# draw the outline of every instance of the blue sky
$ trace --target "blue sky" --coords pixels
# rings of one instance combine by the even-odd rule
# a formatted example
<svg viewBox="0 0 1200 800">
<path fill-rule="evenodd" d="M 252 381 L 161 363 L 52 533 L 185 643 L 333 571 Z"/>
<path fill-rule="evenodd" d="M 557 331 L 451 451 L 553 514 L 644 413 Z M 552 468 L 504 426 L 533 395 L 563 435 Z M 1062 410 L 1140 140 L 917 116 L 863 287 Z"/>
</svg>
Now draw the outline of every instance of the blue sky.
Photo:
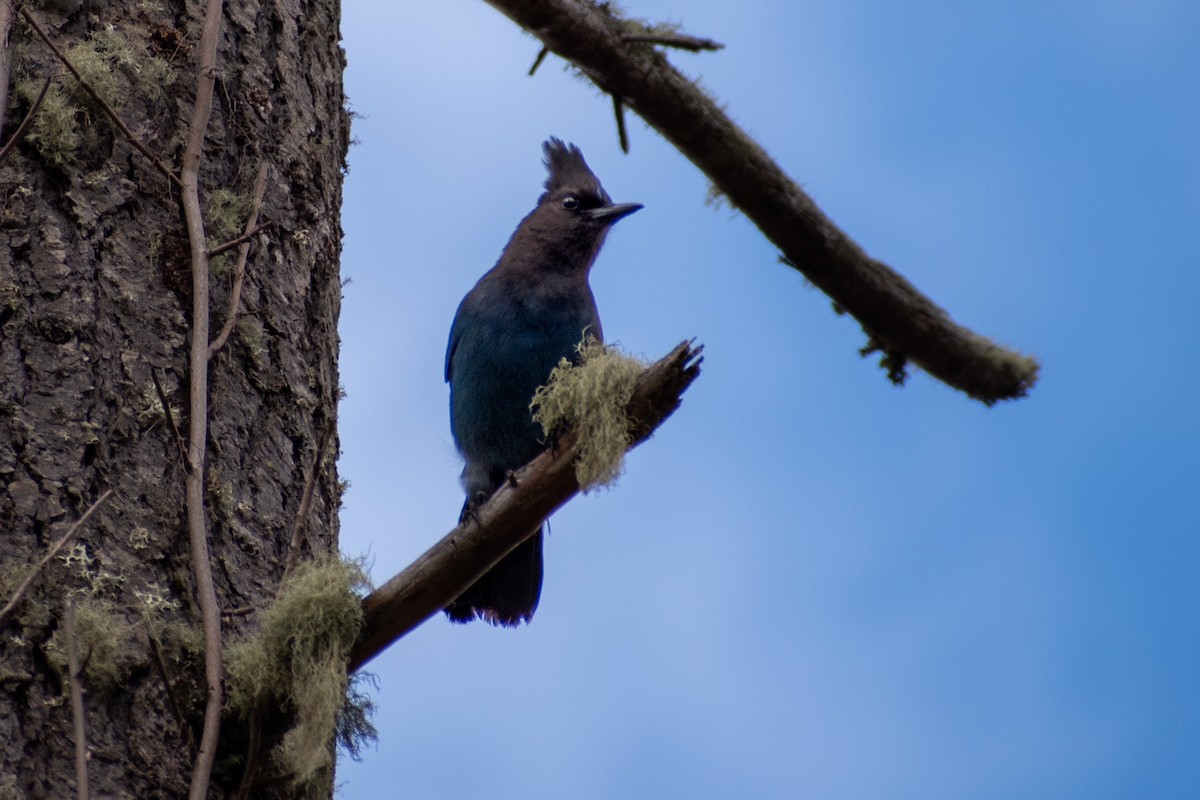
<svg viewBox="0 0 1200 800">
<path fill-rule="evenodd" d="M 719 54 L 674 54 L 866 250 L 897 268 L 965 325 L 1042 359 L 1043 379 L 1030 398 L 988 409 L 917 372 L 902 390 L 856 353 L 863 334 L 777 259 L 775 249 L 738 213 L 704 206 L 706 179 L 637 118 L 630 119 L 631 154 L 619 153 L 608 101 L 552 58 L 527 79 L 538 44 L 482 1 L 392 5 L 346 0 L 343 30 L 355 124 L 344 213 L 341 475 L 352 483 L 342 520 L 342 550 L 369 557 L 378 583 L 400 570 L 454 525 L 461 501 L 441 370 L 448 327 L 459 299 L 488 267 L 541 191 L 540 142 L 553 134 L 578 144 L 614 199 L 646 204 L 610 235 L 591 280 L 609 339 L 651 359 L 691 336 L 706 345 L 704 371 L 675 416 L 631 458 L 617 488 L 577 499 L 553 518 L 542 602 L 532 626 L 511 632 L 433 619 L 376 660 L 379 746 L 340 768 L 341 797 L 481 798 L 748 797 L 771 798 L 1071 798 L 1182 797 L 1200 794 L 1200 475 L 1196 322 L 1200 288 L 1200 11 L 1194 3 L 1149 0 L 1021 3 L 626 3 L 628 11 L 725 42 Z"/>
</svg>

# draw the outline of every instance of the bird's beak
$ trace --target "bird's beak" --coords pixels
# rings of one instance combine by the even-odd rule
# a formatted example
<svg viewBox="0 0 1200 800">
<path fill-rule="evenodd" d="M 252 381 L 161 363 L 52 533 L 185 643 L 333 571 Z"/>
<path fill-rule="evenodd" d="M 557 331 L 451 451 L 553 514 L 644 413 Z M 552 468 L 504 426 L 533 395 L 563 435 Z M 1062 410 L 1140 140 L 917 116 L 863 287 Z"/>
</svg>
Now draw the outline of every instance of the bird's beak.
<svg viewBox="0 0 1200 800">
<path fill-rule="evenodd" d="M 593 219 L 604 223 L 610 225 L 623 218 L 643 208 L 643 205 L 638 203 L 626 203 L 624 204 L 617 204 L 590 209 L 586 213 Z"/>
</svg>

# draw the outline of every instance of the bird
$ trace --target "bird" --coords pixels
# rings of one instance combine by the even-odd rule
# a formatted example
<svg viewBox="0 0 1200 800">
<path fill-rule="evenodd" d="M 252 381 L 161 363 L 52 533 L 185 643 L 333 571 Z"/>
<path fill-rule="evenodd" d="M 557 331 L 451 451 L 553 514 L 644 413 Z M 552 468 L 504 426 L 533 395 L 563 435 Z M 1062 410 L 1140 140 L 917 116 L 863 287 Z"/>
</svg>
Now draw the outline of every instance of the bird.
<svg viewBox="0 0 1200 800">
<path fill-rule="evenodd" d="M 450 423 L 453 440 L 465 463 L 460 480 L 466 496 L 460 518 L 460 525 L 515 471 L 543 450 L 545 436 L 529 410 L 533 396 L 562 358 L 576 360 L 576 348 L 586 335 L 604 341 L 601 323 L 588 277 L 612 224 L 644 207 L 638 203 L 614 204 L 576 146 L 553 136 L 543 143 L 544 162 L 548 175 L 536 207 L 521 220 L 496 263 L 463 298 L 452 322 L 445 360 L 445 377 L 450 389 Z M 542 585 L 544 523 L 534 533 L 477 580 L 443 610 L 451 621 L 465 623 L 478 618 L 497 626 L 510 627 L 530 621 L 538 605 Z"/>
</svg>

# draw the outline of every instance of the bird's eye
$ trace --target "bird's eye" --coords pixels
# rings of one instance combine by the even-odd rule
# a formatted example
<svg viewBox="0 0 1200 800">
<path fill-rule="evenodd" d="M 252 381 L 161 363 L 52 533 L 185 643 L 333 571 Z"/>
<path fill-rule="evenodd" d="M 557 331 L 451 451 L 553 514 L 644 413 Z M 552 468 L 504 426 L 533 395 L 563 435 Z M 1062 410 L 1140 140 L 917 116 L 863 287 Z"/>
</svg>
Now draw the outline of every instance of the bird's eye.
<svg viewBox="0 0 1200 800">
<path fill-rule="evenodd" d="M 562 201 L 563 207 L 569 210 L 574 210 L 578 208 L 580 204 L 578 198 L 572 195 L 567 195 Z"/>
</svg>

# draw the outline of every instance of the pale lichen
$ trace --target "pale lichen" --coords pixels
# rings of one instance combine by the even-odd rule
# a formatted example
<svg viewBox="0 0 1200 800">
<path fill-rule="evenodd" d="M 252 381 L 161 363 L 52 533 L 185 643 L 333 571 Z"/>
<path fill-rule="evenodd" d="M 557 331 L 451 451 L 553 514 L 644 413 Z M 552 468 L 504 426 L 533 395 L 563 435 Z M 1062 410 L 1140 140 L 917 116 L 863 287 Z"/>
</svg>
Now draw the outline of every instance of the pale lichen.
<svg viewBox="0 0 1200 800">
<path fill-rule="evenodd" d="M 552 372 L 546 385 L 538 388 L 531 404 L 533 416 L 549 438 L 569 428 L 578 435 L 576 473 L 580 485 L 584 492 L 613 484 L 623 471 L 623 457 L 632 442 L 625 408 L 631 397 L 637 378 L 646 367 L 644 363 L 596 340 L 589 336 L 577 346 L 577 363 L 563 358 Z"/>
<path fill-rule="evenodd" d="M 137 645 L 136 629 L 121 609 L 112 602 L 81 592 L 76 600 L 75 633 L 82 664 L 82 675 L 91 690 L 110 690 L 119 688 L 137 664 L 142 651 Z M 68 665 L 64 628 L 60 625 L 43 648 L 48 661 L 62 676 L 66 677 Z"/>
<path fill-rule="evenodd" d="M 353 749 L 375 735 L 369 721 L 370 700 L 354 690 L 347 674 L 348 655 L 359 634 L 363 619 L 360 593 L 368 586 L 361 564 L 330 556 L 300 565 L 284 583 L 275 601 L 264 611 L 259 632 L 232 645 L 226 652 L 228 706 L 245 718 L 268 703 L 285 708 L 296 720 L 275 749 L 274 756 L 280 768 L 299 784 L 310 780 L 330 764 L 333 739 Z"/>
</svg>

